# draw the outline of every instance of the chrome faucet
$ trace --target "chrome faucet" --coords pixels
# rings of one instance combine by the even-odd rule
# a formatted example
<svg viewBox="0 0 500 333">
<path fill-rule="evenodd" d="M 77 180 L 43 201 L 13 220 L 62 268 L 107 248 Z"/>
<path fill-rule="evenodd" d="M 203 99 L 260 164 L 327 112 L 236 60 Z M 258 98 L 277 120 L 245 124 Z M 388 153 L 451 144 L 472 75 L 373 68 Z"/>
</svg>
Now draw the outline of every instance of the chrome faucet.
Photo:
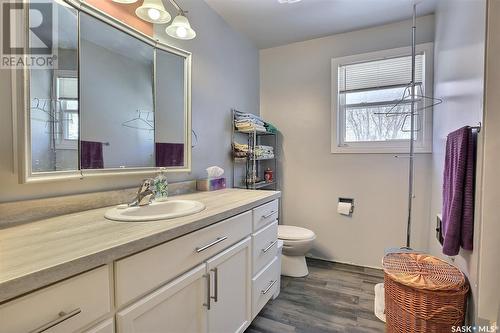
<svg viewBox="0 0 500 333">
<path fill-rule="evenodd" d="M 129 207 L 141 206 L 145 206 L 151 204 L 155 197 L 155 195 L 153 191 L 153 180 L 151 179 L 145 179 L 139 188 L 137 194 L 136 198 L 133 202 L 129 204 Z"/>
</svg>

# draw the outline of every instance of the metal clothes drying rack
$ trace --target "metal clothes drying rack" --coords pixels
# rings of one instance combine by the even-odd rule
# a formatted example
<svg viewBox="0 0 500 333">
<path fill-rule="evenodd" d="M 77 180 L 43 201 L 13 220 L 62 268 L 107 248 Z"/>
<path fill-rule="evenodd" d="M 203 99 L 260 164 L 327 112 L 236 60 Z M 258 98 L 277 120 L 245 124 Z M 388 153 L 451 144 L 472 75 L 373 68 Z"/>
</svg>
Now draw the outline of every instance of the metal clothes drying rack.
<svg viewBox="0 0 500 333">
<path fill-rule="evenodd" d="M 416 133 L 420 130 L 416 128 L 415 117 L 420 115 L 421 112 L 443 103 L 443 99 L 425 96 L 421 93 L 417 94 L 416 90 L 417 86 L 416 79 L 416 32 L 417 10 L 417 3 L 413 3 L 412 27 L 411 76 L 411 81 L 404 90 L 402 98 L 387 112 L 382 113 L 389 117 L 392 116 L 405 116 L 402 126 L 402 131 L 410 132 L 410 136 L 409 153 L 408 157 L 409 161 L 408 180 L 408 202 L 407 217 L 406 240 L 406 248 L 411 249 L 411 234 L 412 216 L 414 192 L 414 174 L 415 152 L 415 143 Z M 404 113 L 398 112 L 394 112 L 394 109 L 404 102 L 406 102 L 410 101 L 410 111 Z M 424 101 L 423 107 L 416 109 L 416 103 L 420 101 Z M 408 117 L 410 120 L 410 129 L 405 131 L 405 127 Z M 428 105 L 426 101 L 433 101 Z M 420 91 L 423 89 L 419 86 Z M 395 157 L 400 157 L 396 155 Z"/>
</svg>

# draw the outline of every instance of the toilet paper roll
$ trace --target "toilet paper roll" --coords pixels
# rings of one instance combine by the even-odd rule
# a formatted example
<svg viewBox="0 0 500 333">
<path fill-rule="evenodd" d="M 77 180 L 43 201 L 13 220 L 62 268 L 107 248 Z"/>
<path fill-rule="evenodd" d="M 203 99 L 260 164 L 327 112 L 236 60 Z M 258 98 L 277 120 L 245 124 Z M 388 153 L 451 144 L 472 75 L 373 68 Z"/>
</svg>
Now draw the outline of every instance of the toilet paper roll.
<svg viewBox="0 0 500 333">
<path fill-rule="evenodd" d="M 339 214 L 348 216 L 351 214 L 352 204 L 347 202 L 339 202 L 338 204 L 338 208 L 337 210 Z"/>
</svg>

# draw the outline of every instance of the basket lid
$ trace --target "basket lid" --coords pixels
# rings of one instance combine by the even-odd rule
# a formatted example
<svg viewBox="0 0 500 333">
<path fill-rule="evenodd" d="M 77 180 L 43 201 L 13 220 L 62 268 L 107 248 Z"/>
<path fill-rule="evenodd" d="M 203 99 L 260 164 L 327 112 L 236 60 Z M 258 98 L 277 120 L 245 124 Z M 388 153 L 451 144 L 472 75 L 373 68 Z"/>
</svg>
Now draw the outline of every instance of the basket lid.
<svg viewBox="0 0 500 333">
<path fill-rule="evenodd" d="M 416 289 L 433 290 L 459 290 L 465 283 L 465 278 L 462 272 L 452 265 L 440 259 L 430 255 L 415 253 L 391 253 L 384 256 L 383 263 L 384 272 L 394 281 Z"/>
</svg>

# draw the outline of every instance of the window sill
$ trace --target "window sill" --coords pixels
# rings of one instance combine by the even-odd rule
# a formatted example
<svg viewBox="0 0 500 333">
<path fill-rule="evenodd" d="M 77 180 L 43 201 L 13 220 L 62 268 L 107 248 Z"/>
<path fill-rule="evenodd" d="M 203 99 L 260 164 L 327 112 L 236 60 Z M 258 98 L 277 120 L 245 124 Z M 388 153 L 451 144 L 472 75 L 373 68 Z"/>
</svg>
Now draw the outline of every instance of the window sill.
<svg viewBox="0 0 500 333">
<path fill-rule="evenodd" d="M 78 150 L 78 145 L 77 141 L 69 140 L 65 140 L 63 141 L 55 144 L 55 149 L 58 150 Z"/>
<path fill-rule="evenodd" d="M 409 148 L 407 147 L 402 148 L 396 147 L 375 147 L 371 148 L 365 147 L 340 146 L 339 146 L 335 147 L 332 147 L 331 153 L 334 154 L 409 154 Z M 423 148 L 419 148 L 415 147 L 415 154 L 431 154 L 433 149 Z"/>
</svg>

